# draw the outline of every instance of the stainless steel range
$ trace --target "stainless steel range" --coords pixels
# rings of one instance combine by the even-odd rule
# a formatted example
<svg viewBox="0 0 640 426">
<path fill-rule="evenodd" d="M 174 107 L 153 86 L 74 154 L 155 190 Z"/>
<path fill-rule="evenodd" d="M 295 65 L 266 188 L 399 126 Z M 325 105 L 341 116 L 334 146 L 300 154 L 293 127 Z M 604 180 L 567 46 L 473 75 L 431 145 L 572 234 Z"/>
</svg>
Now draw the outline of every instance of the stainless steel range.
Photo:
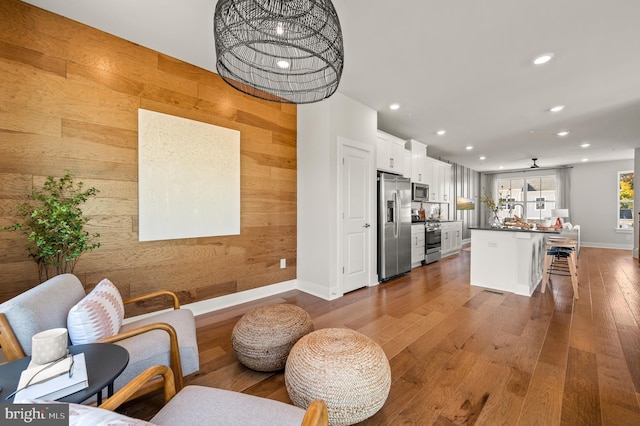
<svg viewBox="0 0 640 426">
<path fill-rule="evenodd" d="M 441 225 L 439 220 L 429 219 L 425 222 L 425 264 L 436 262 L 441 259 Z"/>
</svg>

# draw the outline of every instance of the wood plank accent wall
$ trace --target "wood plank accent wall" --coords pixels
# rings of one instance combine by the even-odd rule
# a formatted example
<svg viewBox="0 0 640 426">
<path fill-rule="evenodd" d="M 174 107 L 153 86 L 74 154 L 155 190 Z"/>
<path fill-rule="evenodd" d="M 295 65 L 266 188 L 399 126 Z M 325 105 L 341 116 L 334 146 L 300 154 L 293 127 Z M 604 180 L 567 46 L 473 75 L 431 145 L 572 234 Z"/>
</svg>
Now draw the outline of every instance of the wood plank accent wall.
<svg viewBox="0 0 640 426">
<path fill-rule="evenodd" d="M 296 107 L 257 100 L 232 89 L 218 75 L 73 21 L 16 0 L 0 0 L 0 227 L 16 221 L 14 206 L 26 197 L 33 185 L 40 186 L 48 175 L 61 176 L 70 168 L 77 179 L 100 190 L 98 197 L 85 205 L 84 211 L 90 218 L 90 232 L 100 232 L 102 247 L 80 257 L 75 272 L 89 291 L 103 277 L 111 279 L 126 298 L 158 289 L 170 289 L 178 293 L 183 304 L 290 280 L 296 278 Z M 241 234 L 236 236 L 198 238 L 152 242 L 137 242 L 137 115 L 138 107 L 238 130 L 241 134 Z M 0 303 L 38 284 L 36 264 L 28 257 L 23 235 L 0 230 Z M 279 269 L 280 258 L 287 258 L 287 268 Z"/>
</svg>

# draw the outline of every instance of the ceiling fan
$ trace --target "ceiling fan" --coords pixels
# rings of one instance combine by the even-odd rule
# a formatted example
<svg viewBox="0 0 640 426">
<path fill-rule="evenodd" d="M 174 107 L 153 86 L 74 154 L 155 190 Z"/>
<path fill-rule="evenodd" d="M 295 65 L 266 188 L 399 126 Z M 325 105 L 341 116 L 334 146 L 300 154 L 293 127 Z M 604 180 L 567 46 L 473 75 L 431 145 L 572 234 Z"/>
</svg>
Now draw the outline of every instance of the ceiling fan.
<svg viewBox="0 0 640 426">
<path fill-rule="evenodd" d="M 533 163 L 530 168 L 539 168 L 540 166 L 536 164 L 536 161 L 539 159 L 537 158 L 532 158 Z"/>
</svg>

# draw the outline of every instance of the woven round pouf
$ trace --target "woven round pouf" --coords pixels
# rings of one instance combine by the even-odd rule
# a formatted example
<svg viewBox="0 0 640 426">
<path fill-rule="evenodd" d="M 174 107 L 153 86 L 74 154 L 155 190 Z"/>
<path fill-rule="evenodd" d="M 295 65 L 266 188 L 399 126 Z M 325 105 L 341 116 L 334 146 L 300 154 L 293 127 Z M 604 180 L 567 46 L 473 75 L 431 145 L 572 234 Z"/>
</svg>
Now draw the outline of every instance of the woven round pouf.
<svg viewBox="0 0 640 426">
<path fill-rule="evenodd" d="M 236 324 L 232 332 L 232 346 L 240 362 L 249 368 L 259 371 L 275 371 L 283 369 L 290 351 L 294 344 L 303 336 L 314 330 L 314 326 L 310 316 L 303 308 L 289 304 L 278 304 L 256 308 L 246 313 Z"/>
<path fill-rule="evenodd" d="M 390 390 L 391 380 L 390 366 L 386 356 L 381 347 L 371 339 L 361 333 L 348 329 L 328 328 L 315 331 L 301 338 L 291 350 L 285 368 L 285 383 L 290 398 L 294 405 L 306 409 L 313 400 L 322 399 L 328 405 L 329 425 L 350 425 L 367 419 L 380 410 L 386 400 Z"/>
</svg>

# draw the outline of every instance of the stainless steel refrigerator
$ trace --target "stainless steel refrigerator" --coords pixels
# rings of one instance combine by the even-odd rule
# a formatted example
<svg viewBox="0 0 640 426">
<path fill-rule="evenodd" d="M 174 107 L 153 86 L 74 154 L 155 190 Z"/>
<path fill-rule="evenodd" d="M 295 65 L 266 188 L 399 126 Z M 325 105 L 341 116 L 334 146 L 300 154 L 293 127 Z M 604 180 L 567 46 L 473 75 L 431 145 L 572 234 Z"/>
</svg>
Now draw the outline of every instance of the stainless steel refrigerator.
<svg viewBox="0 0 640 426">
<path fill-rule="evenodd" d="M 410 179 L 399 176 L 385 173 L 378 173 L 378 272 L 379 280 L 383 281 L 411 270 L 411 194 Z"/>
</svg>

